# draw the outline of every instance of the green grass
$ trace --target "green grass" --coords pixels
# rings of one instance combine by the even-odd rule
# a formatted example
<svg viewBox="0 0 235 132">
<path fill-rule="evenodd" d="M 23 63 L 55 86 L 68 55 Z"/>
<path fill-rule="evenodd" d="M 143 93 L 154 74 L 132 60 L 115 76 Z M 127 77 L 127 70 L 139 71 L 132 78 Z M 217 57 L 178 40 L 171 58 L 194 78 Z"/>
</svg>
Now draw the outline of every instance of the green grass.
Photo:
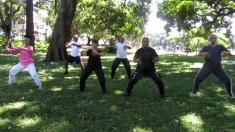
<svg viewBox="0 0 235 132">
<path fill-rule="evenodd" d="M 79 83 L 80 67 L 74 64 L 69 66 L 69 75 L 63 76 L 63 63 L 50 64 L 43 62 L 35 63 L 43 85 L 43 90 L 39 91 L 33 86 L 33 82 L 26 71 L 19 73 L 16 77 L 16 84 L 9 86 L 7 84 L 8 69 L 16 64 L 18 59 L 16 56 L 1 53 L 0 58 L 0 131 L 48 131 L 61 132 L 68 131 L 91 132 L 108 132 L 112 131 L 119 132 L 126 132 L 167 131 L 165 132 L 174 131 L 235 131 L 235 106 L 234 102 L 228 99 L 223 85 L 218 79 L 213 76 L 209 76 L 206 81 L 201 84 L 200 96 L 194 98 L 190 97 L 190 93 L 193 86 L 193 80 L 198 70 L 197 68 L 191 68 L 191 64 L 203 62 L 203 59 L 196 56 L 170 55 L 161 56 L 161 60 L 156 67 L 160 72 L 164 81 L 166 89 L 166 99 L 159 98 L 156 86 L 151 80 L 147 79 L 142 80 L 134 87 L 132 96 L 128 98 L 123 97 L 123 93 L 128 83 L 125 70 L 121 64 L 116 74 L 117 80 L 110 80 L 110 68 L 113 60 L 102 60 L 106 79 L 108 94 L 102 94 L 99 84 L 94 74 L 87 80 L 87 85 L 84 93 L 79 93 Z M 235 74 L 234 65 L 224 65 L 229 74 L 235 81 Z M 234 60 L 235 56 L 232 56 L 226 60 Z M 43 55 L 39 54 L 35 57 L 39 58 Z M 132 70 L 136 66 L 132 65 Z"/>
</svg>

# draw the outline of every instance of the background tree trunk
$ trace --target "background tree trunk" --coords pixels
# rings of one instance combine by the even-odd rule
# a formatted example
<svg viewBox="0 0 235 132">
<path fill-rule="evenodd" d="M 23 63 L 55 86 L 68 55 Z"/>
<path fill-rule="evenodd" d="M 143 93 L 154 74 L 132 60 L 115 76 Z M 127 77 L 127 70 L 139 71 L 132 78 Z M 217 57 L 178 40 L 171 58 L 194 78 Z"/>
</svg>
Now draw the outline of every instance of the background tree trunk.
<svg viewBox="0 0 235 132">
<path fill-rule="evenodd" d="M 76 5 L 77 7 L 78 0 L 60 0 L 58 10 L 59 10 L 57 19 L 55 24 L 54 27 L 50 44 L 48 48 L 48 49 L 45 61 L 60 61 L 65 60 L 66 55 L 67 57 L 67 52 L 65 47 L 65 43 L 69 41 L 71 37 L 71 31 L 70 31 L 72 23 L 76 10 Z"/>
<path fill-rule="evenodd" d="M 32 44 L 35 51 L 35 46 L 34 39 L 35 41 L 34 32 L 34 28 L 33 13 L 33 0 L 26 0 L 26 34 L 32 36 L 33 42 L 32 40 Z"/>
</svg>

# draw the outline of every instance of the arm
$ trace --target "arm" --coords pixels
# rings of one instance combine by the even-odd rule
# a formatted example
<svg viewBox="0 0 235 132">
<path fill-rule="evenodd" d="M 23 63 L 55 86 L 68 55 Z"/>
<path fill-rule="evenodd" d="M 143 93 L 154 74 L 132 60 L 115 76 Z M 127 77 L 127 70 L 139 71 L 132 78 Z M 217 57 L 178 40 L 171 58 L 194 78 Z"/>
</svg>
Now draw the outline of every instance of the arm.
<svg viewBox="0 0 235 132">
<path fill-rule="evenodd" d="M 211 56 L 210 52 L 208 52 L 206 47 L 202 48 L 203 49 L 199 52 L 198 56 L 207 57 L 205 58 L 210 58 Z"/>
<path fill-rule="evenodd" d="M 141 58 L 138 54 L 138 51 L 137 51 L 134 56 L 133 61 L 134 62 L 138 64 L 142 64 L 142 62 Z"/>
<path fill-rule="evenodd" d="M 157 57 L 153 57 L 152 62 L 155 63 L 159 61 L 159 56 L 155 56 Z"/>
<path fill-rule="evenodd" d="M 131 47 L 127 45 L 125 45 L 124 48 L 131 49 Z"/>
<path fill-rule="evenodd" d="M 12 54 L 16 54 L 20 52 L 21 49 L 19 48 L 5 48 L 5 52 Z"/>
<path fill-rule="evenodd" d="M 223 46 L 221 44 L 222 49 L 221 56 L 224 57 L 230 55 L 232 55 L 230 51 Z"/>
</svg>

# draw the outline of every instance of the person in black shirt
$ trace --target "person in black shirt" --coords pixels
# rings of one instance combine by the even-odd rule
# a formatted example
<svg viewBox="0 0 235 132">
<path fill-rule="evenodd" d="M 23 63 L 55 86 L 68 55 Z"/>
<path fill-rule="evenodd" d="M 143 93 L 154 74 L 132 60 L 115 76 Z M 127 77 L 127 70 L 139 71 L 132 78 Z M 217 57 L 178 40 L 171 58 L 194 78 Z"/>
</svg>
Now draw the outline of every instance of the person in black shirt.
<svg viewBox="0 0 235 132">
<path fill-rule="evenodd" d="M 106 91 L 105 84 L 105 80 L 104 73 L 102 69 L 101 58 L 100 59 L 101 53 L 101 52 L 98 48 L 98 41 L 96 40 L 92 40 L 92 48 L 87 51 L 87 55 L 89 56 L 87 64 L 85 68 L 82 72 L 80 79 L 80 90 L 81 92 L 84 91 L 85 87 L 85 83 L 87 79 L 90 75 L 92 72 L 93 70 L 96 74 L 96 76 L 97 76 L 102 89 L 102 92 L 105 93 Z"/>
<path fill-rule="evenodd" d="M 197 96 L 197 93 L 199 89 L 199 84 L 204 80 L 205 80 L 210 73 L 212 73 L 217 77 L 225 84 L 229 98 L 233 98 L 232 86 L 230 77 L 228 76 L 222 67 L 221 62 L 221 56 L 224 56 L 231 55 L 231 54 L 224 46 L 220 45 L 217 44 L 217 37 L 215 34 L 211 34 L 208 38 L 210 42 L 211 43 L 207 46 L 203 47 L 201 51 L 199 52 L 199 56 L 201 56 L 205 57 L 205 63 L 204 63 L 202 68 L 201 68 L 196 76 L 194 81 L 194 85 L 192 93 L 192 96 Z"/>
<path fill-rule="evenodd" d="M 159 59 L 159 57 L 155 50 L 153 48 L 149 47 L 149 38 L 145 37 L 142 40 L 142 48 L 138 49 L 135 54 L 133 60 L 133 61 L 137 63 L 136 73 L 134 73 L 129 81 L 128 86 L 126 90 L 125 96 L 130 96 L 132 90 L 134 86 L 142 76 L 147 77 L 149 77 L 154 80 L 154 81 L 158 86 L 161 99 L 162 98 L 164 98 L 164 86 L 160 76 L 160 74 L 155 71 L 155 61 L 156 63 Z"/>
</svg>

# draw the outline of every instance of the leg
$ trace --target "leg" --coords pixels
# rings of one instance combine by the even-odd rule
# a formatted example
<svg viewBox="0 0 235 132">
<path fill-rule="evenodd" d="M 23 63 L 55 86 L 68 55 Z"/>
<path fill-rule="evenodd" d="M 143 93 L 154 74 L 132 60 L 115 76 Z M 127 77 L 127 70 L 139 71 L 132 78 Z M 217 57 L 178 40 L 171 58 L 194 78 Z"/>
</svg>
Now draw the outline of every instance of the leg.
<svg viewBox="0 0 235 132">
<path fill-rule="evenodd" d="M 95 69 L 95 72 L 101 86 L 103 94 L 104 93 L 106 92 L 105 84 L 105 80 L 104 73 L 102 69 L 102 67 Z"/>
<path fill-rule="evenodd" d="M 131 77 L 131 68 L 129 60 L 127 58 L 123 60 L 122 59 L 122 63 L 123 63 L 125 68 L 128 75 L 129 80 Z"/>
<path fill-rule="evenodd" d="M 65 64 L 65 68 L 64 66 L 65 70 L 65 73 L 63 74 L 68 74 L 68 64 L 73 62 L 73 58 L 70 54 L 67 58 L 66 56 Z"/>
<path fill-rule="evenodd" d="M 159 89 L 160 97 L 164 98 L 164 87 L 163 82 L 158 73 L 156 72 L 151 72 L 149 75 L 150 78 L 157 84 Z"/>
<path fill-rule="evenodd" d="M 76 63 L 80 65 L 81 70 L 85 69 L 84 68 L 83 61 L 82 63 L 82 59 L 79 55 L 78 57 L 75 57 L 75 59 Z"/>
<path fill-rule="evenodd" d="M 232 84 L 230 77 L 228 76 L 222 67 L 220 67 L 216 70 L 212 72 L 215 74 L 216 78 L 217 77 L 224 83 L 226 87 L 227 93 L 230 97 L 233 97 Z"/>
<path fill-rule="evenodd" d="M 92 69 L 88 67 L 86 67 L 82 72 L 80 79 L 80 91 L 84 91 L 85 87 L 85 84 L 87 79 L 91 73 L 92 71 Z"/>
<path fill-rule="evenodd" d="M 134 86 L 134 83 L 135 85 L 142 76 L 143 75 L 139 72 L 136 73 L 134 73 L 130 79 L 128 85 L 127 89 L 126 90 L 125 96 L 129 96 L 130 95 L 132 90 Z"/>
<path fill-rule="evenodd" d="M 115 58 L 114 63 L 113 61 L 112 67 L 111 78 L 114 79 L 115 73 L 116 70 L 121 61 L 119 58 Z"/>
<path fill-rule="evenodd" d="M 17 74 L 25 68 L 26 67 L 21 64 L 19 62 L 18 64 L 12 67 L 9 72 L 9 79 L 8 83 L 9 85 L 13 83 L 15 80 L 15 75 Z"/>
<path fill-rule="evenodd" d="M 199 84 L 207 77 L 209 77 L 207 76 L 211 73 L 211 69 L 207 66 L 204 64 L 203 66 L 199 71 L 194 80 L 194 84 L 193 91 L 192 90 L 193 94 L 196 94 L 199 89 Z"/>
<path fill-rule="evenodd" d="M 33 64 L 29 64 L 27 67 L 28 70 L 30 74 L 32 79 L 33 79 L 36 86 L 40 89 L 42 88 L 41 82 L 36 70 L 35 65 Z"/>
</svg>

